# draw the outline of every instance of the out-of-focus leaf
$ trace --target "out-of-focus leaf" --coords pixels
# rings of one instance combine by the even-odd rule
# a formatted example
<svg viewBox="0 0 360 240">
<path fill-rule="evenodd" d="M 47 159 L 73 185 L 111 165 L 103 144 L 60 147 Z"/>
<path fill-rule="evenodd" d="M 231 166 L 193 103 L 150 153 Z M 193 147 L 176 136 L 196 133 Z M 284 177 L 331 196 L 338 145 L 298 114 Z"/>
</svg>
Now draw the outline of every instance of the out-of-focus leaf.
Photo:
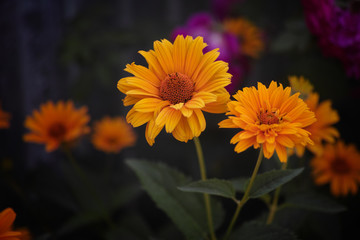
<svg viewBox="0 0 360 240">
<path fill-rule="evenodd" d="M 177 189 L 177 186 L 186 185 L 192 180 L 180 172 L 167 166 L 162 163 L 156 163 L 148 161 L 131 159 L 133 160 L 127 160 L 126 163 L 137 175 L 141 182 L 143 187 L 160 209 L 162 209 L 172 220 L 188 239 L 204 239 L 208 231 L 203 196 L 195 193 L 186 193 Z M 214 224 L 219 226 L 220 222 L 223 217 L 223 211 L 220 204 L 212 199 L 213 216 L 214 220 L 221 220 Z"/>
<path fill-rule="evenodd" d="M 75 214 L 74 217 L 70 218 L 66 223 L 61 226 L 57 232 L 57 235 L 61 235 L 66 234 L 74 230 L 93 223 L 104 220 L 101 214 L 101 213 L 87 211 L 87 212 Z"/>
<path fill-rule="evenodd" d="M 247 240 L 296 240 L 298 239 L 294 233 L 287 229 L 274 225 L 266 225 L 262 223 L 253 221 L 254 222 L 249 222 L 245 223 L 238 229 L 234 231 L 230 238 L 230 240 L 246 239 Z"/>
<path fill-rule="evenodd" d="M 297 169 L 275 170 L 270 171 L 257 175 L 250 191 L 249 197 L 252 198 L 257 198 L 274 190 L 278 187 L 288 182 L 300 174 L 303 170 L 303 168 L 299 168 Z"/>
<path fill-rule="evenodd" d="M 203 180 L 195 182 L 193 182 L 184 186 L 178 187 L 181 191 L 187 192 L 208 193 L 206 194 L 221 196 L 227 198 L 233 199 L 235 196 L 235 190 L 231 182 L 229 181 L 218 179 L 210 179 L 206 180 Z"/>
<path fill-rule="evenodd" d="M 325 212 L 330 213 L 336 213 L 341 212 L 346 210 L 346 208 L 342 205 L 327 197 L 326 196 L 311 192 L 307 193 L 302 193 L 294 195 L 288 197 L 286 203 L 284 203 L 284 207 L 292 207 L 310 210 L 313 211 Z"/>
<path fill-rule="evenodd" d="M 232 184 L 233 185 L 235 190 L 240 192 L 244 192 L 248 183 L 249 178 L 236 178 L 231 180 Z"/>
<path fill-rule="evenodd" d="M 303 51 L 306 47 L 308 44 L 310 39 L 310 35 L 308 30 L 303 20 L 302 19 L 300 20 L 296 20 L 290 21 L 286 23 L 285 30 L 274 39 L 270 47 L 271 50 L 275 52 L 284 52 L 288 51 L 293 50 Z"/>
</svg>

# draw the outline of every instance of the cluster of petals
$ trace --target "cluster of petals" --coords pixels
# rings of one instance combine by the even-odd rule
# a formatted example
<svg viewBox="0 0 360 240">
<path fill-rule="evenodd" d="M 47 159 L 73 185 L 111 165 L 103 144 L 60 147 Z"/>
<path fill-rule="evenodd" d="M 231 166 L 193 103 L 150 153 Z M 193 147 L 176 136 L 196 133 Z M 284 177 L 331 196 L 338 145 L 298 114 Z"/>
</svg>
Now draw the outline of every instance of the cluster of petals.
<svg viewBox="0 0 360 240">
<path fill-rule="evenodd" d="M 32 115 L 25 118 L 25 126 L 31 131 L 24 135 L 24 140 L 28 142 L 32 142 L 46 145 L 46 151 L 50 152 L 58 149 L 61 144 L 66 143 L 70 143 L 76 140 L 81 136 L 89 132 L 91 130 L 87 125 L 90 120 L 90 118 L 87 113 L 87 108 L 83 107 L 76 109 L 72 101 L 66 101 L 68 102 L 60 101 L 54 104 L 52 101 L 48 101 L 40 106 L 40 110 L 34 110 Z"/>
<path fill-rule="evenodd" d="M 293 148 L 298 144 L 305 145 L 313 143 L 309 137 L 310 133 L 303 129 L 316 121 L 314 114 L 299 96 L 299 93 L 291 95 L 291 88 L 286 86 L 285 90 L 282 85 L 278 85 L 275 81 L 272 81 L 268 88 L 258 81 L 257 89 L 254 87 L 246 87 L 239 91 L 233 96 L 235 100 L 228 103 L 228 118 L 219 123 L 220 128 L 238 128 L 243 129 L 231 139 L 231 144 L 236 144 L 235 149 L 236 152 L 241 152 L 252 146 L 257 149 L 262 145 L 265 158 L 270 158 L 275 150 L 281 162 L 287 162 L 287 148 Z"/>
<path fill-rule="evenodd" d="M 358 6 L 356 6 L 357 2 L 353 1 L 348 7 L 344 8 L 339 7 L 335 1 L 336 0 L 302 0 L 307 24 L 309 29 L 317 38 L 319 44 L 324 54 L 324 55 L 338 58 L 342 62 L 349 77 L 360 78 L 360 11 L 358 11 Z"/>
<path fill-rule="evenodd" d="M 94 132 L 92 136 L 92 142 L 95 148 L 99 150 L 103 151 L 107 153 L 119 153 L 123 148 L 133 146 L 136 141 L 136 136 L 131 126 L 127 124 L 125 120 L 121 117 L 105 117 L 99 121 L 95 122 L 94 127 Z"/>
<path fill-rule="evenodd" d="M 133 63 L 126 65 L 125 70 L 133 75 L 119 80 L 118 89 L 126 95 L 123 101 L 125 106 L 134 105 L 127 115 L 126 119 L 134 128 L 146 124 L 145 136 L 149 145 L 153 145 L 156 137 L 163 128 L 174 136 L 177 140 L 185 142 L 199 136 L 206 128 L 206 123 L 203 111 L 213 113 L 226 113 L 226 106 L 230 96 L 225 87 L 230 84 L 231 74 L 228 73 L 228 64 L 222 61 L 216 61 L 219 55 L 218 48 L 203 54 L 203 49 L 207 46 L 202 37 L 193 38 L 189 36 L 178 35 L 173 44 L 166 39 L 154 42 L 154 50 L 144 51 L 138 51 L 147 61 L 148 67 L 137 65 Z"/>
<path fill-rule="evenodd" d="M 343 141 L 339 141 L 334 144 L 330 143 L 325 145 L 325 148 L 322 155 L 317 155 L 311 160 L 310 164 L 312 168 L 312 173 L 316 184 L 319 185 L 330 184 L 330 191 L 335 196 L 345 196 L 350 193 L 356 195 L 360 181 L 360 153 L 353 144 L 346 145 Z"/>
<path fill-rule="evenodd" d="M 0 104 L 0 129 L 5 129 L 10 127 L 10 119 L 11 115 L 7 112 L 2 109 L 2 108 Z"/>
<path fill-rule="evenodd" d="M 12 208 L 7 208 L 0 212 L 0 239 L 7 240 L 20 240 L 22 236 L 21 232 L 13 230 L 13 222 L 15 221 L 16 215 L 16 214 Z"/>
</svg>

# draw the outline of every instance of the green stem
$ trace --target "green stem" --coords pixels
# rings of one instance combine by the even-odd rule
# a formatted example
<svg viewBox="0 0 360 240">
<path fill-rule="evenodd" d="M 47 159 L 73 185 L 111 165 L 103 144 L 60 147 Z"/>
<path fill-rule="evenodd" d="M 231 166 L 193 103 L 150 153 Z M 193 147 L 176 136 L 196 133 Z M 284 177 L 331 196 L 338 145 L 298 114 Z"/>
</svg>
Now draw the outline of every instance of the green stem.
<svg viewBox="0 0 360 240">
<path fill-rule="evenodd" d="M 196 149 L 199 164 L 201 176 L 202 181 L 207 179 L 206 172 L 205 163 L 202 149 L 199 138 L 195 137 L 194 136 L 194 141 Z M 213 225 L 213 221 L 211 207 L 210 198 L 208 194 L 204 194 L 204 199 L 207 216 L 207 220 L 210 233 L 211 237 L 212 240 L 216 240 L 216 237 Z"/>
<path fill-rule="evenodd" d="M 269 210 L 269 214 L 266 223 L 267 225 L 271 224 L 274 218 L 275 214 L 277 210 L 279 197 L 280 197 L 281 186 L 279 186 L 275 191 L 272 203 Z M 283 163 L 282 168 L 280 169 L 285 170 L 287 166 L 287 163 Z"/>
<path fill-rule="evenodd" d="M 98 203 L 99 206 L 102 206 L 103 213 L 100 214 L 108 224 L 111 228 L 114 228 L 115 226 L 110 217 L 106 209 L 105 208 L 104 204 L 101 200 L 96 191 L 92 187 L 90 182 L 86 176 L 86 175 L 75 159 L 69 148 L 67 146 L 63 146 L 63 150 L 67 156 L 70 162 L 70 163 L 80 177 L 83 182 L 86 186 L 88 190 L 93 197 Z"/>
<path fill-rule="evenodd" d="M 254 169 L 248 185 L 242 198 L 238 203 L 235 212 L 224 237 L 223 240 L 227 240 L 230 235 L 236 221 L 241 210 L 244 205 L 249 199 L 250 190 L 251 190 L 253 184 L 258 171 L 261 164 L 261 162 L 263 158 L 263 150 L 262 146 L 261 146 L 258 158 Z"/>
</svg>

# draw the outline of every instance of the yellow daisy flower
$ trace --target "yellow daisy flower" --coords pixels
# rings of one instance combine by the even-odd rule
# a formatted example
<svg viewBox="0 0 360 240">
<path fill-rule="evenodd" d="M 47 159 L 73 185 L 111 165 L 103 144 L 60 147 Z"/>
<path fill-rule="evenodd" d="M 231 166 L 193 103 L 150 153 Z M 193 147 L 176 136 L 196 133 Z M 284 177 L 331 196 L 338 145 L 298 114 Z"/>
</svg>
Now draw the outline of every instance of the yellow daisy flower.
<svg viewBox="0 0 360 240">
<path fill-rule="evenodd" d="M 118 153 L 124 148 L 129 147 L 134 145 L 136 140 L 136 136 L 131 127 L 126 122 L 122 117 L 118 117 L 112 118 L 108 117 L 104 117 L 103 119 L 95 123 L 94 128 L 94 132 L 92 136 L 92 142 L 96 149 L 103 151 L 107 153 Z"/>
<path fill-rule="evenodd" d="M 336 110 L 331 109 L 331 101 L 327 100 L 319 103 L 319 95 L 316 93 L 310 93 L 308 97 L 305 101 L 311 111 L 314 111 L 317 121 L 304 129 L 311 133 L 310 138 L 314 143 L 314 145 L 307 145 L 306 148 L 315 154 L 322 154 L 323 148 L 323 141 L 330 143 L 334 143 L 336 138 L 340 137 L 340 134 L 337 129 L 331 126 L 339 121 L 339 116 Z M 305 149 L 303 145 L 296 145 L 296 152 L 299 157 L 303 156 Z"/>
<path fill-rule="evenodd" d="M 171 133 L 178 140 L 184 142 L 199 136 L 206 126 L 206 122 L 202 111 L 213 113 L 224 113 L 226 109 L 226 104 L 229 100 L 229 93 L 225 90 L 225 86 L 229 85 L 231 76 L 228 72 L 228 64 L 222 61 L 215 61 L 219 55 L 218 48 L 203 54 L 203 50 L 206 46 L 201 36 L 194 39 L 190 36 L 184 37 L 180 35 L 175 40 L 173 44 L 166 39 L 154 42 L 154 50 L 138 52 L 147 60 L 148 68 L 134 63 L 126 65 L 125 71 L 134 75 L 120 79 L 117 86 L 120 91 L 126 94 L 124 101 L 125 106 L 134 105 L 127 115 L 127 120 L 134 128 L 146 124 L 145 136 L 149 145 L 153 145 L 156 137 L 165 126 L 166 133 Z"/>
<path fill-rule="evenodd" d="M 299 98 L 299 93 L 292 95 L 290 86 L 284 89 L 282 85 L 277 86 L 276 82 L 272 81 L 268 89 L 262 83 L 258 82 L 258 90 L 254 87 L 247 87 L 240 90 L 233 96 L 236 100 L 228 103 L 229 111 L 225 114 L 230 115 L 229 118 L 219 123 L 220 128 L 239 128 L 243 129 L 231 139 L 231 144 L 236 144 L 235 151 L 239 153 L 252 146 L 257 149 L 262 143 L 265 158 L 270 158 L 275 150 L 281 162 L 287 162 L 287 153 L 286 148 L 292 148 L 297 144 L 313 144 L 309 136 L 309 132 L 303 129 L 316 121 L 314 114 L 307 106 L 302 99 Z"/>
<path fill-rule="evenodd" d="M 224 24 L 225 30 L 237 36 L 239 40 L 241 45 L 240 49 L 241 53 L 254 58 L 258 58 L 260 54 L 264 49 L 264 43 L 262 33 L 259 28 L 249 21 L 243 18 L 233 18 L 229 19 L 225 19 Z"/>
<path fill-rule="evenodd" d="M 90 119 L 90 118 L 87 114 L 87 108 L 83 107 L 79 109 L 75 109 L 72 101 L 64 102 L 60 101 L 55 105 L 51 100 L 46 103 L 41 105 L 39 110 L 34 110 L 32 116 L 26 116 L 25 125 L 31 132 L 24 135 L 24 140 L 27 142 L 32 142 L 46 145 L 46 151 L 50 152 L 57 149 L 62 143 L 71 143 L 83 135 L 89 132 L 90 130 L 88 126 L 86 126 Z"/>
<path fill-rule="evenodd" d="M 335 196 L 345 196 L 349 194 L 349 193 L 356 194 L 358 190 L 358 185 L 360 182 L 360 154 L 354 145 L 346 145 L 341 141 L 339 141 L 335 144 L 327 144 L 324 148 L 323 154 L 316 156 L 311 160 L 310 164 L 312 168 L 312 173 L 314 178 L 315 184 L 319 185 L 323 185 L 329 183 L 331 192 Z"/>
<path fill-rule="evenodd" d="M 302 76 L 299 77 L 295 76 L 289 76 L 288 79 L 293 93 L 300 92 L 300 96 L 302 99 L 306 99 L 313 91 L 314 87 L 308 79 L 306 79 Z"/>
<path fill-rule="evenodd" d="M 21 238 L 21 232 L 15 231 L 12 230 L 13 225 L 12 227 L 14 221 L 16 217 L 16 213 L 14 212 L 12 208 L 7 208 L 0 212 L 0 240 L 4 239 L 5 240 L 20 240 Z"/>
<path fill-rule="evenodd" d="M 0 129 L 4 129 L 9 128 L 10 124 L 9 122 L 11 115 L 8 113 L 2 110 L 1 103 L 0 105 Z"/>
</svg>

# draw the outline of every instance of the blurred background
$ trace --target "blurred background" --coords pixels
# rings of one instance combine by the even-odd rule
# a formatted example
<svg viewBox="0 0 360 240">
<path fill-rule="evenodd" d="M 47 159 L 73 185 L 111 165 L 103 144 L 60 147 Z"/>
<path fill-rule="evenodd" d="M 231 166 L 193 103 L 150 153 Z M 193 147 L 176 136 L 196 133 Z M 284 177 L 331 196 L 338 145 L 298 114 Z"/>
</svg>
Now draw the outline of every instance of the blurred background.
<svg viewBox="0 0 360 240">
<path fill-rule="evenodd" d="M 151 148 L 147 143 L 144 135 L 145 125 L 134 129 L 137 135 L 136 145 L 125 149 L 117 154 L 107 154 L 97 150 L 91 145 L 90 136 L 85 136 L 74 150 L 74 155 L 106 205 L 118 228 L 110 231 L 102 219 L 91 213 L 99 205 L 84 188 L 61 151 L 46 152 L 43 145 L 23 142 L 22 137 L 28 131 L 24 126 L 25 118 L 46 101 L 73 100 L 77 107 L 87 106 L 91 124 L 105 116 L 125 116 L 130 108 L 122 105 L 123 94 L 116 88 L 118 79 L 130 75 L 123 71 L 127 63 L 147 64 L 137 51 L 152 49 L 154 40 L 170 39 L 174 29 L 187 23 L 189 18 L 198 13 L 208 13 L 220 22 L 224 16 L 240 16 L 249 20 L 263 32 L 264 48 L 258 58 L 248 60 L 241 76 L 237 80 L 232 93 L 245 86 L 255 85 L 259 81 L 268 84 L 272 79 L 288 86 L 288 75 L 303 76 L 311 81 L 321 100 L 331 99 L 333 108 L 340 114 L 340 121 L 336 126 L 345 142 L 360 146 L 358 121 L 359 117 L 360 80 L 353 76 L 348 76 L 340 60 L 323 54 L 315 36 L 311 34 L 306 24 L 302 1 L 233 0 L 222 9 L 221 1 L 189 0 L 86 0 L 54 0 L 50 1 L 32 0 L 0 0 L 0 98 L 2 109 L 11 114 L 10 128 L 0 130 L 0 211 L 11 206 L 17 214 L 15 227 L 27 227 L 34 239 L 149 239 L 179 239 L 178 231 L 141 188 L 135 175 L 123 162 L 132 158 L 163 162 L 178 169 L 195 179 L 200 178 L 193 142 L 181 143 L 163 131 L 156 139 L 156 143 Z M 219 129 L 217 124 L 226 117 L 221 114 L 206 114 L 207 127 L 200 137 L 203 147 L 208 170 L 208 176 L 227 179 L 249 175 L 257 155 L 256 151 L 252 149 L 237 155 L 229 142 L 235 131 L 230 129 Z M 354 233 L 359 221 L 353 218 L 359 214 L 359 195 L 335 199 L 347 207 L 348 211 L 338 214 L 309 213 L 304 219 L 313 219 L 294 223 L 293 228 L 302 239 L 344 239 Z M 252 219 L 266 208 L 263 204 L 255 200 L 247 205 L 240 221 Z M 331 197 L 327 187 L 312 187 Z M 224 202 L 224 208 L 230 210 L 234 207 L 232 203 Z M 303 180 L 311 185 L 311 178 Z M 345 4 L 352 1 L 337 1 Z"/>
</svg>

